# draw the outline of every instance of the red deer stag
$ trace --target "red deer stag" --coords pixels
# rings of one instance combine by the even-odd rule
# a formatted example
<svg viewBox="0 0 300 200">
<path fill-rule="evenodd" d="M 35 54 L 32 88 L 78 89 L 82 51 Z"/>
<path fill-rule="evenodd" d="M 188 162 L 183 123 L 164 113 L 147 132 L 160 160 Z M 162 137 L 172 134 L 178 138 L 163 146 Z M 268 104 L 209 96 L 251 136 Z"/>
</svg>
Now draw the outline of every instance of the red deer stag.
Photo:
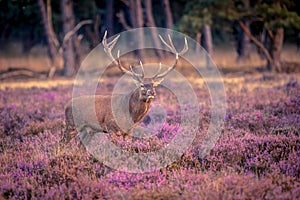
<svg viewBox="0 0 300 200">
<path fill-rule="evenodd" d="M 76 122 L 80 122 L 77 130 L 81 132 L 88 127 L 98 131 L 116 133 L 119 131 L 126 134 L 131 130 L 145 117 L 149 110 L 152 99 L 156 97 L 155 88 L 163 80 L 165 76 L 175 68 L 180 55 L 182 55 L 188 51 L 188 46 L 186 37 L 184 47 L 181 52 L 178 53 L 169 34 L 168 36 L 169 44 L 159 35 L 162 42 L 171 52 L 175 54 L 175 58 L 173 64 L 168 69 L 161 73 L 161 64 L 159 65 L 159 69 L 152 78 L 144 78 L 144 71 L 142 62 L 140 61 L 141 74 L 135 73 L 131 65 L 129 67 L 130 71 L 121 64 L 118 50 L 117 59 L 114 58 L 111 51 L 117 42 L 120 35 L 118 35 L 115 39 L 108 43 L 106 38 L 107 32 L 105 32 L 102 43 L 104 47 L 104 50 L 114 64 L 124 73 L 126 73 L 131 76 L 136 84 L 137 87 L 132 93 L 109 96 L 96 95 L 94 96 L 81 96 L 73 99 L 68 102 L 65 108 L 66 126 L 63 136 L 60 142 L 60 146 L 69 143 L 69 141 L 77 135 L 76 126 L 75 128 L 74 118 L 76 118 Z M 122 102 L 122 99 L 129 101 L 129 114 L 131 118 L 131 126 L 126 130 L 122 129 L 118 126 L 120 122 L 116 122 L 111 106 L 111 102 L 116 100 L 112 98 L 118 98 L 117 101 Z M 93 105 L 96 113 L 97 121 L 95 121 L 89 112 L 92 110 Z M 75 113 L 81 113 L 74 116 L 73 115 L 72 109 L 76 109 Z M 124 119 L 125 123 L 129 121 L 128 119 Z M 122 116 L 122 111 L 121 109 L 120 113 Z M 95 127 L 101 127 L 101 131 L 100 129 Z M 119 117 L 122 122 L 122 117 Z M 95 123 L 99 123 L 96 126 Z"/>
</svg>

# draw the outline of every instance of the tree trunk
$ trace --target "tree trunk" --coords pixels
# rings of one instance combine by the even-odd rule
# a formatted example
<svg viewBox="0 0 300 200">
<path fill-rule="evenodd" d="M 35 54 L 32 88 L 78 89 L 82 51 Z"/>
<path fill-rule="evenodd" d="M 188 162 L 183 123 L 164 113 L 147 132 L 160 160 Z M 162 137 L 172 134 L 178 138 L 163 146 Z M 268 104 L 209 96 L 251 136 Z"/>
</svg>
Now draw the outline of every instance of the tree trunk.
<svg viewBox="0 0 300 200">
<path fill-rule="evenodd" d="M 273 62 L 268 62 L 268 63 L 267 67 L 269 71 L 270 70 L 280 72 L 282 71 L 281 60 L 281 56 L 283 44 L 284 36 L 284 30 L 283 28 L 279 28 L 275 30 L 273 42 L 272 47 L 270 53 L 273 60 Z"/>
<path fill-rule="evenodd" d="M 258 39 L 264 46 L 269 52 L 271 48 L 271 42 L 269 37 L 265 28 L 264 27 L 257 37 Z M 260 47 L 257 47 L 257 51 L 261 59 L 265 59 L 266 57 L 263 51 Z"/>
<path fill-rule="evenodd" d="M 155 21 L 152 13 L 152 0 L 145 0 L 145 8 L 147 19 L 147 26 L 154 27 L 156 27 Z"/>
<path fill-rule="evenodd" d="M 212 55 L 213 51 L 213 47 L 212 38 L 211 29 L 210 25 L 206 24 L 206 26 L 205 24 L 202 30 L 203 39 L 202 41 L 204 49 L 208 52 L 208 54 Z"/>
<path fill-rule="evenodd" d="M 74 44 L 72 39 L 69 40 L 65 42 L 67 43 L 63 46 L 63 56 L 64 64 L 63 73 L 64 75 L 69 77 L 74 75 L 75 73 L 75 59 Z M 61 7 L 63 26 L 63 30 L 64 36 L 74 28 L 75 20 L 75 19 L 73 11 L 73 4 L 72 0 L 61 0 Z"/>
<path fill-rule="evenodd" d="M 166 28 L 170 28 L 169 29 L 173 28 L 173 23 L 172 12 L 170 6 L 169 0 L 164 0 L 162 1 L 165 15 L 166 19 Z"/>
<path fill-rule="evenodd" d="M 82 53 L 83 55 L 82 49 L 80 43 L 82 39 L 83 36 L 81 34 L 80 37 L 73 38 L 71 41 L 73 42 L 74 51 L 75 57 L 75 62 L 74 69 L 76 73 L 79 70 L 81 61 L 82 59 Z"/>
<path fill-rule="evenodd" d="M 242 30 L 238 32 L 237 39 L 237 50 L 238 56 L 237 61 L 244 60 L 246 60 L 250 58 L 250 50 L 251 46 L 249 37 L 247 36 L 243 30 Z M 249 21 L 245 21 L 245 25 L 249 30 Z"/>
<path fill-rule="evenodd" d="M 129 8 L 130 16 L 130 17 L 132 28 L 136 28 L 138 27 L 137 24 L 137 9 L 139 8 L 136 8 L 137 4 L 136 1 L 141 1 L 139 0 L 130 0 Z"/>
<path fill-rule="evenodd" d="M 50 79 L 54 74 L 59 64 L 58 57 L 58 52 L 59 44 L 56 36 L 53 29 L 53 26 L 51 18 L 51 7 L 50 0 L 47 0 L 47 10 L 46 12 L 46 7 L 44 1 L 45 0 L 38 0 L 38 3 L 39 7 L 42 17 L 42 22 L 45 30 L 48 46 L 48 54 L 50 59 L 51 67 L 49 74 Z"/>
<path fill-rule="evenodd" d="M 245 25 L 242 21 L 239 20 L 238 22 L 241 27 L 245 33 L 253 42 L 257 47 L 261 49 L 261 50 L 264 54 L 266 57 L 268 63 L 267 67 L 268 69 L 272 69 L 273 67 L 273 62 L 274 64 L 273 58 L 270 53 L 268 49 L 264 46 L 264 44 L 255 37 L 254 37 L 250 31 Z"/>
<path fill-rule="evenodd" d="M 152 12 L 152 0 L 145 0 L 145 7 L 147 19 L 147 26 L 152 27 L 156 27 L 156 25 Z M 153 31 L 151 31 L 153 41 L 155 46 L 158 47 L 160 46 L 160 42 L 158 38 L 158 33 L 155 28 Z M 155 52 L 159 59 L 161 59 L 163 57 L 162 52 L 158 50 L 158 51 Z"/>
<path fill-rule="evenodd" d="M 100 35 L 100 31 L 101 17 L 99 13 L 96 13 L 93 17 L 93 26 L 85 26 L 84 29 L 88 40 L 89 40 L 91 49 L 95 48 L 101 42 Z M 111 22 L 107 23 L 107 20 L 110 20 L 106 15 L 105 20 L 106 26 L 108 31 L 108 35 L 109 35 L 113 34 L 110 23 Z M 109 3 L 114 1 L 115 0 L 109 1 L 107 0 L 107 8 L 111 8 L 110 7 Z M 96 0 L 93 0 L 93 5 L 96 6 Z M 108 15 L 113 15 L 111 14 L 105 13 Z M 112 4 L 111 6 L 113 6 L 113 2 Z"/>
<path fill-rule="evenodd" d="M 133 28 L 141 28 L 144 26 L 144 22 L 143 11 L 141 0 L 131 0 L 127 1 L 124 1 L 128 7 L 129 9 L 130 16 L 131 26 L 127 24 L 124 13 L 125 12 L 121 11 L 117 14 L 117 18 L 118 17 L 120 22 L 126 30 L 129 30 Z M 136 35 L 137 39 L 133 41 L 135 41 L 138 43 L 137 46 L 137 47 L 142 50 L 138 50 L 137 54 L 140 58 L 141 59 L 145 56 L 143 55 L 144 41 L 144 34 L 143 30 L 138 30 Z M 132 44 L 135 45 L 137 44 Z"/>
<path fill-rule="evenodd" d="M 126 30 L 129 30 L 133 28 L 132 26 L 131 28 L 130 24 L 129 26 L 125 18 L 124 12 L 121 10 L 118 14 L 117 12 L 117 16 L 119 20 L 119 21 Z"/>
<path fill-rule="evenodd" d="M 141 0 L 136 0 L 136 7 L 131 9 L 136 9 L 136 27 L 141 28 L 139 27 L 143 27 L 144 23 L 143 16 L 143 10 L 141 2 Z"/>
<path fill-rule="evenodd" d="M 0 35 L 1 35 L 0 38 L 0 46 L 3 47 L 4 43 L 5 42 L 7 38 L 8 32 L 10 25 L 8 22 L 6 22 L 2 31 Z"/>
<path fill-rule="evenodd" d="M 93 30 L 91 27 L 93 26 L 85 26 L 84 29 L 85 27 L 85 32 L 87 37 L 90 42 L 90 44 L 91 48 L 95 48 L 101 41 L 100 37 L 99 28 L 101 20 L 100 19 L 100 15 L 98 14 L 94 17 L 94 21 Z"/>
<path fill-rule="evenodd" d="M 196 46 L 196 54 L 200 53 L 200 46 L 199 46 L 201 43 L 201 37 L 202 35 L 200 31 L 198 33 L 197 31 L 196 37 L 196 41 L 199 45 Z"/>
<path fill-rule="evenodd" d="M 250 50 L 251 44 L 250 46 L 250 41 L 249 37 L 245 34 L 245 32 L 241 30 L 238 34 L 238 46 L 237 44 L 238 59 L 237 59 L 238 61 L 248 59 L 250 58 Z M 243 5 L 244 9 L 248 10 L 250 6 L 250 1 L 248 0 L 244 0 L 243 3 Z M 244 20 L 244 23 L 247 28 L 250 29 L 250 24 L 248 20 Z"/>
<path fill-rule="evenodd" d="M 114 14 L 113 16 L 114 12 L 114 0 L 106 0 L 106 9 L 105 22 L 107 30 L 108 37 L 112 36 L 113 34 L 114 36 Z"/>
<path fill-rule="evenodd" d="M 33 28 L 32 27 L 28 29 L 29 30 L 24 31 L 22 38 L 22 51 L 26 56 L 30 51 L 38 42 L 35 37 L 34 34 Z"/>
<path fill-rule="evenodd" d="M 141 2 L 141 0 L 135 0 L 135 7 L 131 7 L 130 9 L 132 10 L 132 9 L 136 11 L 136 18 L 132 21 L 136 21 L 136 24 L 132 25 L 136 28 L 140 28 L 143 27 L 144 23 L 143 14 L 143 10 Z M 137 34 L 138 40 L 139 45 L 138 45 L 141 50 L 137 52 L 140 58 L 141 61 L 144 56 L 143 50 L 144 46 L 144 35 L 143 30 L 139 30 Z"/>
</svg>

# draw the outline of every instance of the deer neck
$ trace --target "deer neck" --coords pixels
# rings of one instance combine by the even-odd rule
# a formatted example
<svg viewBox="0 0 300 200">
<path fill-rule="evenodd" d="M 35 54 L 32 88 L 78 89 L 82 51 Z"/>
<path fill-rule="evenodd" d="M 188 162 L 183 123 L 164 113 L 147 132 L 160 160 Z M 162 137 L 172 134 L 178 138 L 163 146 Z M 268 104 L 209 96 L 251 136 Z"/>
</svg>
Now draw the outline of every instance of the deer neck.
<svg viewBox="0 0 300 200">
<path fill-rule="evenodd" d="M 129 104 L 131 117 L 134 122 L 135 123 L 140 122 L 148 112 L 150 107 L 151 101 L 151 99 L 147 102 L 140 100 L 139 95 L 139 91 L 137 90 L 135 90 L 131 96 L 130 101 L 129 99 Z"/>
</svg>

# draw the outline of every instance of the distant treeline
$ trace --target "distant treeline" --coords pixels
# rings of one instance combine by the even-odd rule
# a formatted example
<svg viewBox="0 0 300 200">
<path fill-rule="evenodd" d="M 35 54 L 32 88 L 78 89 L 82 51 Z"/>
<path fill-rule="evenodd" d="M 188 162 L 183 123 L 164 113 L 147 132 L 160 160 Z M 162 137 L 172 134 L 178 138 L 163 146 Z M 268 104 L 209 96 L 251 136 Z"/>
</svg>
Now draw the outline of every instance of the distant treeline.
<svg viewBox="0 0 300 200">
<path fill-rule="evenodd" d="M 78 51 L 81 38 L 89 42 L 91 48 L 100 43 L 100 39 L 106 29 L 110 36 L 125 30 L 141 27 L 154 26 L 174 29 L 185 33 L 199 42 L 211 54 L 213 50 L 213 44 L 235 41 L 239 58 L 247 58 L 249 49 L 249 43 L 254 43 L 268 61 L 268 68 L 280 70 L 280 58 L 280 54 L 283 42 L 299 42 L 300 18 L 300 2 L 296 0 L 203 0 L 107 0 L 100 1 L 94 0 L 85 1 L 78 0 L 0 0 L 0 47 L 10 41 L 21 41 L 24 53 L 37 44 L 47 44 L 49 48 L 49 55 L 54 66 L 56 54 L 63 54 L 65 74 L 74 74 L 74 70 L 68 71 L 66 67 L 77 63 Z M 78 35 L 83 36 L 76 40 Z M 74 57 L 72 62 L 67 61 Z M 72 41 L 70 46 L 68 40 Z"/>
</svg>

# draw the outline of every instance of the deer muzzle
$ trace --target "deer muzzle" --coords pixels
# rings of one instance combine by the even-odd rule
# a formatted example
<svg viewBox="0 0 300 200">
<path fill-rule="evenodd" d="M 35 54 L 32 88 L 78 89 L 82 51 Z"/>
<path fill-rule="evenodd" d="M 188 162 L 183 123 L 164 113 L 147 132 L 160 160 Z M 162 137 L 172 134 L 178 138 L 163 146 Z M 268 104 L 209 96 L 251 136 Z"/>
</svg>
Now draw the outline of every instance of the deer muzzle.
<svg viewBox="0 0 300 200">
<path fill-rule="evenodd" d="M 155 98 L 155 93 L 153 91 L 149 90 L 147 90 L 147 102 L 150 100 Z"/>
</svg>

